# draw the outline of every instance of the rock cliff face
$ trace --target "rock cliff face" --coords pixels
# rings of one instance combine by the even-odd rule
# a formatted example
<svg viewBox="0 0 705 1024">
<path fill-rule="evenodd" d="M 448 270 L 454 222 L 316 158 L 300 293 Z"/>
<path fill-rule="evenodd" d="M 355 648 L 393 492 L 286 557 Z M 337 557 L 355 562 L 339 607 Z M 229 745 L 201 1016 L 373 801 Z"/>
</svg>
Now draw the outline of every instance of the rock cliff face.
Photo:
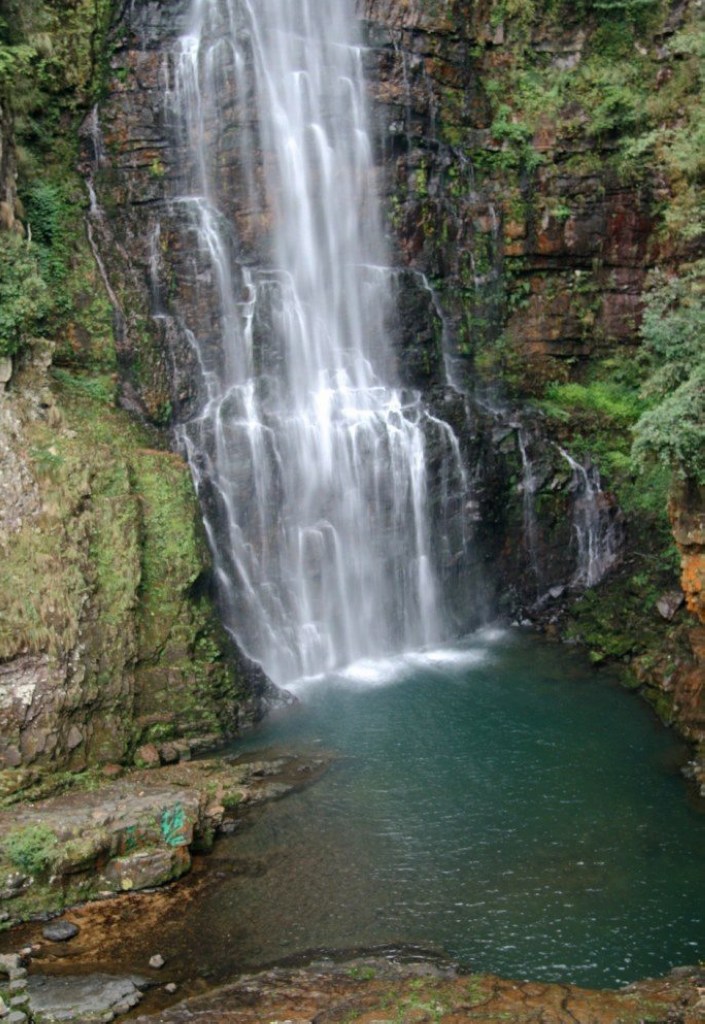
<svg viewBox="0 0 705 1024">
<path fill-rule="evenodd" d="M 705 499 L 701 489 L 684 487 L 673 494 L 670 509 L 674 536 L 681 556 L 681 583 L 688 609 L 695 618 L 689 631 L 689 645 L 693 655 L 674 673 L 675 679 L 667 681 L 675 686 L 677 700 L 680 709 L 679 718 L 686 724 L 692 736 L 702 742 L 705 738 L 705 702 L 702 695 L 705 685 Z"/>
</svg>

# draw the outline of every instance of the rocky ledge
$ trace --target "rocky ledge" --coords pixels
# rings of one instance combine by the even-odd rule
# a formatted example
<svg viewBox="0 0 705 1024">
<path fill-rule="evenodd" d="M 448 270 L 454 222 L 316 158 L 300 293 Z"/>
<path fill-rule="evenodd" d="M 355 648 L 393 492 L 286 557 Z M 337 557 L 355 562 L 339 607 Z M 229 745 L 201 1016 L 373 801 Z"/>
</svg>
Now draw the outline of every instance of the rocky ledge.
<svg viewBox="0 0 705 1024">
<path fill-rule="evenodd" d="M 393 955 L 360 956 L 342 961 L 324 959 L 299 967 L 279 967 L 241 977 L 235 982 L 136 1019 L 135 1024 L 322 1024 L 354 1021 L 363 1024 L 458 1024 L 475 1021 L 485 1024 L 621 1024 L 694 1024 L 705 1019 L 705 972 L 696 968 L 676 968 L 665 978 L 645 980 L 615 991 L 581 989 L 572 985 L 506 980 L 493 975 L 460 973 L 455 964 L 441 958 L 397 953 Z M 18 956 L 0 957 L 0 1015 L 13 1024 L 59 1024 L 68 1020 L 84 1024 L 105 1024 L 135 1007 L 147 989 L 156 987 L 155 980 L 138 976 L 95 974 L 74 977 L 28 976 Z"/>
<path fill-rule="evenodd" d="M 210 849 L 217 834 L 235 828 L 238 820 L 249 808 L 280 797 L 318 778 L 329 762 L 325 755 L 309 758 L 287 755 L 264 760 L 208 759 L 134 771 L 106 783 L 93 791 L 78 790 L 0 812 L 0 924 L 8 925 L 40 914 L 53 914 L 72 904 L 118 893 L 155 887 L 180 877 L 191 867 L 192 853 Z"/>
<path fill-rule="evenodd" d="M 469 1021 L 550 1024 L 621 1024 L 652 1021 L 692 1024 L 705 1018 L 705 973 L 692 968 L 677 969 L 665 978 L 640 982 L 617 991 L 595 991 L 564 985 L 511 981 L 488 975 L 458 973 L 454 965 L 440 961 L 401 962 L 377 957 L 360 958 L 342 963 L 326 960 L 301 968 L 279 968 L 240 978 L 237 982 L 197 998 L 184 1001 L 154 1016 L 137 1017 L 137 1024 L 255 1024 L 278 1021 L 299 1024 L 353 1021 L 363 1024 L 419 1024 L 458 1024 Z"/>
</svg>

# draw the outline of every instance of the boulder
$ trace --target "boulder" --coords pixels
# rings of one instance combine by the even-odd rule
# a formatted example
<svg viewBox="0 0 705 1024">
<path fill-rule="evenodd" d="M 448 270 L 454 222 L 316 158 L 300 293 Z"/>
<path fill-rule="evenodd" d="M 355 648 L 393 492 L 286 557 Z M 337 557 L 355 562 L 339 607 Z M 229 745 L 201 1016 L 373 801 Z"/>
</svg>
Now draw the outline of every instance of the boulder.
<svg viewBox="0 0 705 1024">
<path fill-rule="evenodd" d="M 137 749 L 134 760 L 136 766 L 143 768 L 156 768 L 160 766 L 161 761 L 159 752 L 157 748 L 154 744 L 146 744 Z"/>
<path fill-rule="evenodd" d="M 683 604 L 685 599 L 682 591 L 678 590 L 674 590 L 666 593 L 661 596 L 656 603 L 657 609 L 662 618 L 668 621 L 672 621 L 676 613 Z"/>
<path fill-rule="evenodd" d="M 102 879 L 106 887 L 114 891 L 129 891 L 157 887 L 182 875 L 190 868 L 191 858 L 186 845 L 170 848 L 159 848 L 151 850 L 142 850 L 126 856 L 112 859 L 103 871 Z"/>
<path fill-rule="evenodd" d="M 48 923 L 42 930 L 42 935 L 47 939 L 54 942 L 62 942 L 67 941 L 75 937 L 79 932 L 78 926 L 71 922 L 64 920 L 61 920 Z"/>
</svg>

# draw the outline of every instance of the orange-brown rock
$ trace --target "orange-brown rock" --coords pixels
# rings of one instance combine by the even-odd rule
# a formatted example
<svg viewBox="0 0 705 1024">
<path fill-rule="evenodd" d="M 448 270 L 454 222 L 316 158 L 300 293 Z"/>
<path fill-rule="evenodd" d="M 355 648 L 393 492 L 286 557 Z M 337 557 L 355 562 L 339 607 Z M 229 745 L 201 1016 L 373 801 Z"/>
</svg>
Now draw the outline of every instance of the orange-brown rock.
<svg viewBox="0 0 705 1024">
<path fill-rule="evenodd" d="M 667 978 L 636 984 L 620 991 L 592 991 L 571 986 L 503 980 L 491 975 L 458 975 L 449 965 L 419 962 L 405 965 L 382 959 L 367 958 L 337 964 L 329 960 L 298 969 L 280 968 L 241 978 L 236 983 L 160 1012 L 156 1017 L 138 1017 L 139 1024 L 183 1024 L 266 1024 L 282 1020 L 298 1024 L 325 1024 L 353 1020 L 362 1024 L 426 1024 L 459 1024 L 476 1021 L 486 1024 L 613 1024 L 644 1020 L 677 1020 L 683 1024 L 702 1021 L 705 1008 L 703 978 L 697 970 L 675 973 Z"/>
<path fill-rule="evenodd" d="M 669 509 L 674 536 L 681 556 L 681 582 L 688 608 L 705 624 L 705 488 L 699 487 L 692 483 L 682 485 L 672 498 Z"/>
</svg>

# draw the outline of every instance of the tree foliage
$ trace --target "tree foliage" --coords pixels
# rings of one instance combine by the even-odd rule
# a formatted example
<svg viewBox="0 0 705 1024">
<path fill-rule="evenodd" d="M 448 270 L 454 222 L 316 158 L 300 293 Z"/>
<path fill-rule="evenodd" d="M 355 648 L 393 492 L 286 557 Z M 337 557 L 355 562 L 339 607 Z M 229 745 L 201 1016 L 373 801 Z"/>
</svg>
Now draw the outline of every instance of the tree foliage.
<svg viewBox="0 0 705 1024">
<path fill-rule="evenodd" d="M 32 245 L 14 233 L 1 233 L 0 238 L 0 356 L 13 355 L 35 335 L 41 331 L 43 321 L 51 306 L 50 292 L 41 275 L 36 253 Z"/>
<path fill-rule="evenodd" d="M 705 260 L 701 260 L 682 276 L 672 278 L 660 273 L 647 301 L 641 332 L 644 346 L 652 361 L 652 371 L 644 386 L 644 393 L 656 404 L 642 415 L 635 427 L 633 453 L 638 465 L 655 458 L 672 468 L 679 476 L 705 484 Z"/>
</svg>

